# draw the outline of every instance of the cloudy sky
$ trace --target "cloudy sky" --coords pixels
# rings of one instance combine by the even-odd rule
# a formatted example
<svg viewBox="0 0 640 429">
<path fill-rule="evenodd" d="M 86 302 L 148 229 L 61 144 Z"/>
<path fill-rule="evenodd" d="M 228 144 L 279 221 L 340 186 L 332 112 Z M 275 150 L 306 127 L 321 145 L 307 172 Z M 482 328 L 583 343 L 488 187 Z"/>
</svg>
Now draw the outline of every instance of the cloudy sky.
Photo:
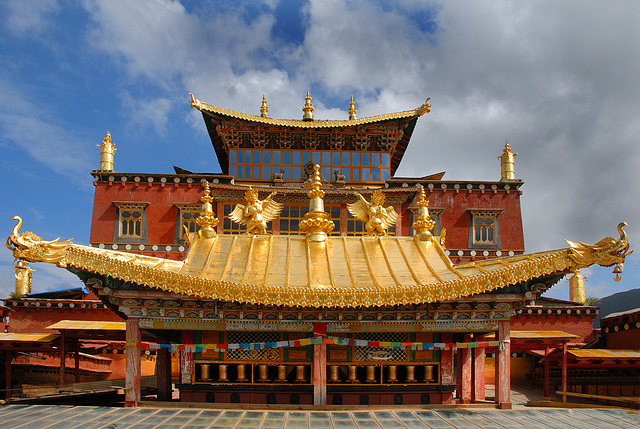
<svg viewBox="0 0 640 429">
<path fill-rule="evenodd" d="M 88 244 L 93 190 L 90 170 L 99 167 L 98 145 L 109 129 L 117 148 L 115 169 L 122 172 L 173 173 L 173 164 L 197 172 L 220 172 L 200 114 L 188 107 L 188 91 L 210 105 L 258 115 L 263 92 L 267 96 L 271 118 L 301 118 L 305 92 L 310 89 L 317 119 L 346 119 L 350 94 L 354 95 L 359 117 L 413 109 L 430 97 L 433 111 L 419 120 L 398 175 L 420 176 L 446 170 L 445 180 L 496 180 L 500 175 L 498 158 L 507 139 L 516 153 L 516 176 L 524 180 L 522 202 L 527 252 L 565 247 L 564 238 L 592 243 L 606 236 L 617 236 L 616 225 L 626 219 L 632 244 L 640 235 L 640 145 L 640 2 L 636 1 L 462 1 L 448 2 L 408 0 L 392 1 L 201 1 L 139 0 L 135 1 L 7 0 L 0 5 L 0 178 L 0 229 L 8 236 L 16 213 L 24 218 L 25 227 L 46 238 L 74 238 L 76 243 Z M 640 286 L 640 251 L 628 258 L 622 281 L 614 284 L 610 268 L 587 269 L 587 295 L 600 297 Z M 76 277 L 50 264 L 36 264 L 34 292 L 81 285 Z M 0 250 L 0 296 L 7 296 L 13 287 L 12 255 Z M 568 298 L 568 286 L 564 281 L 546 293 L 551 297 Z"/>
</svg>

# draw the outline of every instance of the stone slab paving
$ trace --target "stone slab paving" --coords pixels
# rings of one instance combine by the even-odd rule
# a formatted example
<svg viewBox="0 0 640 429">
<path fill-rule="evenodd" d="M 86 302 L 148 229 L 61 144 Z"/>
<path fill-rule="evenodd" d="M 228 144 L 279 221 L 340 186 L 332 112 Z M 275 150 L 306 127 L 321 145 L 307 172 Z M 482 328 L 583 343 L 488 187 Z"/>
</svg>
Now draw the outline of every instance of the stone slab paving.
<svg viewBox="0 0 640 429">
<path fill-rule="evenodd" d="M 521 407 L 511 410 L 499 410 L 483 408 L 412 409 L 340 411 L 288 411 L 228 410 L 165 408 L 118 408 L 91 406 L 7 405 L 0 407 L 0 429 L 10 428 L 31 429 L 122 429 L 126 428 L 147 429 L 155 428 L 168 429 L 195 429 L 294 428 L 298 429 L 431 428 L 497 428 L 577 428 L 581 429 L 612 428 L 640 428 L 640 411 L 606 408 L 579 409 L 547 408 L 527 408 Z"/>
</svg>

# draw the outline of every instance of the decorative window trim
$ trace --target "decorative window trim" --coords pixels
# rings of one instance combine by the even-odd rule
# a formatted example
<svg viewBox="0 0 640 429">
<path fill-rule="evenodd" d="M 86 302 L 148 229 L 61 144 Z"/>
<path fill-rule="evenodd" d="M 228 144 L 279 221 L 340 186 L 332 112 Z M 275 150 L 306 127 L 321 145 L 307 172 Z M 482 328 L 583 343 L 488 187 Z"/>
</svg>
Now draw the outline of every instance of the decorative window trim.
<svg viewBox="0 0 640 429">
<path fill-rule="evenodd" d="M 194 231 L 189 232 L 196 232 L 201 228 L 195 221 L 199 216 L 199 214 L 202 210 L 202 204 L 199 202 L 194 202 L 192 203 L 174 203 L 174 205 L 177 209 L 176 228 L 175 226 L 174 242 L 178 244 L 183 244 L 185 241 L 183 225 L 186 222 L 193 225 Z M 184 219 L 185 214 L 193 215 L 191 219 Z"/>
<path fill-rule="evenodd" d="M 117 208 L 116 219 L 114 227 L 113 240 L 114 243 L 144 243 L 148 242 L 147 224 L 146 213 L 146 207 L 150 204 L 147 202 L 124 201 L 126 202 L 113 202 Z M 122 215 L 128 211 L 139 211 L 141 214 L 139 221 L 140 221 L 140 234 L 129 235 L 123 232 L 123 222 Z"/>
<path fill-rule="evenodd" d="M 468 242 L 468 249 L 497 249 L 501 248 L 499 221 L 498 217 L 502 210 L 503 209 L 486 209 L 467 209 L 470 213 L 470 218 Z M 489 219 L 489 218 L 493 220 L 492 242 L 476 242 L 476 220 L 480 218 Z"/>
</svg>

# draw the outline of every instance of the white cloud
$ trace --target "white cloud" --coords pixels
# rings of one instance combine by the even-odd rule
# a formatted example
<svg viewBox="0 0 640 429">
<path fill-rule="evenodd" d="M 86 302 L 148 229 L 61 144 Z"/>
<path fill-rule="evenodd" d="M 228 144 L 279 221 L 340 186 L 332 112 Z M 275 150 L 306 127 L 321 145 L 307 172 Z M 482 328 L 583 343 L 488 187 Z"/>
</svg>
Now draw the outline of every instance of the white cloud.
<svg viewBox="0 0 640 429">
<path fill-rule="evenodd" d="M 3 5 L 7 12 L 5 24 L 8 29 L 17 34 L 23 36 L 39 36 L 49 27 L 50 23 L 51 15 L 59 9 L 59 3 L 55 0 L 9 0 Z"/>
</svg>

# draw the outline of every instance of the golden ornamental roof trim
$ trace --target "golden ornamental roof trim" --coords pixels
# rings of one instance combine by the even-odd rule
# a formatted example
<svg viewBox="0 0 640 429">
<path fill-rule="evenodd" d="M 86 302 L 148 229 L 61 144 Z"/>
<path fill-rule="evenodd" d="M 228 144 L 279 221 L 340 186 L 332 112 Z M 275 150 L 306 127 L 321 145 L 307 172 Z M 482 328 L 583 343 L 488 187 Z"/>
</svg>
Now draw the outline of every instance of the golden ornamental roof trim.
<svg viewBox="0 0 640 429">
<path fill-rule="evenodd" d="M 378 115 L 356 119 L 338 120 L 306 120 L 284 119 L 277 119 L 244 113 L 221 108 L 204 103 L 194 97 L 190 92 L 190 106 L 204 112 L 222 115 L 237 119 L 268 125 L 289 127 L 296 128 L 330 128 L 347 127 L 363 125 L 390 120 L 410 118 L 417 118 L 430 111 L 429 99 L 422 105 L 416 109 L 393 113 Z"/>
</svg>

